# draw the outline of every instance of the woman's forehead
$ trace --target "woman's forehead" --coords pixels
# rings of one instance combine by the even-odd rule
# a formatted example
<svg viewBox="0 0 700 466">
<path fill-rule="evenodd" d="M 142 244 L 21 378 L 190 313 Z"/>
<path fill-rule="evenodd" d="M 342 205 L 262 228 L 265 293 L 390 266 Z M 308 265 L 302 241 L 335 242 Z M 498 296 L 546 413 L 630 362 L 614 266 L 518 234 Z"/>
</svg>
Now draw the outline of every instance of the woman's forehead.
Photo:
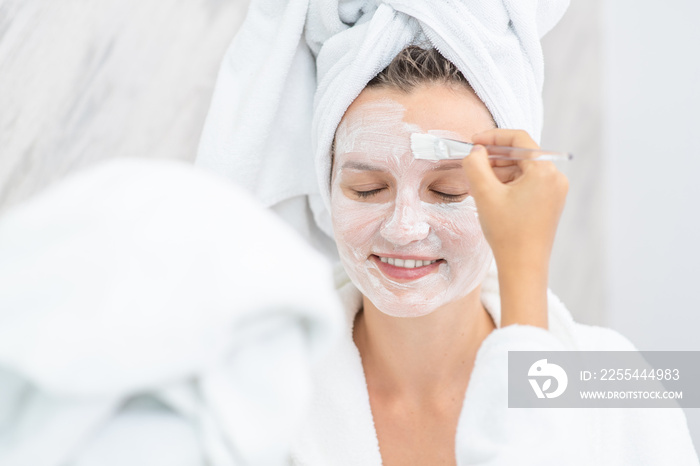
<svg viewBox="0 0 700 466">
<path fill-rule="evenodd" d="M 405 107 L 398 102 L 387 98 L 383 98 L 351 106 L 340 124 L 336 133 L 336 154 L 341 155 L 345 153 L 358 152 L 370 154 L 376 152 L 385 154 L 397 150 L 402 152 L 410 147 L 410 134 L 414 132 L 421 132 L 421 128 L 417 125 L 404 122 Z"/>
<path fill-rule="evenodd" d="M 340 169 L 347 168 L 357 169 L 363 166 L 387 167 L 391 165 L 395 168 L 419 165 L 427 170 L 433 169 L 436 163 L 428 161 L 415 161 L 411 149 L 410 134 L 426 132 L 419 125 L 404 121 L 405 108 L 400 103 L 390 99 L 378 99 L 353 108 L 346 115 L 338 129 L 336 136 L 335 157 Z M 447 130 L 428 130 L 427 133 L 460 140 L 461 134 Z"/>
<path fill-rule="evenodd" d="M 410 149 L 410 135 L 415 132 L 424 133 L 466 141 L 470 141 L 473 134 L 489 129 L 494 126 L 491 116 L 485 106 L 473 92 L 464 89 L 458 90 L 445 85 L 422 86 L 409 92 L 379 88 L 367 88 L 355 99 L 346 112 L 336 132 L 335 144 L 336 156 L 346 152 L 363 152 L 370 153 L 374 150 L 384 153 L 393 149 L 402 152 Z"/>
<path fill-rule="evenodd" d="M 404 91 L 388 88 L 365 88 L 351 104 L 346 112 L 346 117 L 369 110 L 373 110 L 384 114 L 388 118 L 399 118 L 408 123 L 416 124 L 426 129 L 446 129 L 462 133 L 466 132 L 465 136 L 469 136 L 476 131 L 481 131 L 495 127 L 492 117 L 486 106 L 473 91 L 462 86 L 457 87 L 445 84 L 428 84 L 416 87 L 409 91 Z"/>
<path fill-rule="evenodd" d="M 334 152 L 334 168 L 338 170 L 348 166 L 345 162 L 352 161 L 355 167 L 364 164 L 382 168 L 386 171 L 398 170 L 403 172 L 411 167 L 424 173 L 435 169 L 435 162 L 413 159 L 410 137 L 412 133 L 426 133 L 441 137 L 470 141 L 472 134 L 493 127 L 490 115 L 481 101 L 472 93 L 465 91 L 458 92 L 445 86 L 421 87 L 409 93 L 395 90 L 370 88 L 364 90 L 349 107 L 336 132 Z"/>
</svg>

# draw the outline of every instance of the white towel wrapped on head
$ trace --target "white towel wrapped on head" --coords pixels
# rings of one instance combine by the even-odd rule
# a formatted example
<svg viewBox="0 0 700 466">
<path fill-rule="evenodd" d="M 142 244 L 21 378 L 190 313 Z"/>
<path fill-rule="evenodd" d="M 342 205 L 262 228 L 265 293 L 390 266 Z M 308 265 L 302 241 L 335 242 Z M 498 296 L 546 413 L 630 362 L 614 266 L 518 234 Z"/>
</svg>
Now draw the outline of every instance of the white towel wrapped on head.
<svg viewBox="0 0 700 466">
<path fill-rule="evenodd" d="M 390 63 L 404 47 L 415 44 L 434 47 L 457 66 L 489 109 L 499 127 L 525 129 L 538 141 L 542 123 L 543 62 L 540 38 L 556 24 L 568 6 L 568 0 L 469 0 L 438 2 L 410 0 L 290 0 L 286 1 L 252 0 L 247 17 L 224 59 L 200 144 L 197 163 L 222 173 L 254 193 L 265 205 L 270 206 L 300 196 L 307 196 L 317 224 L 327 235 L 332 236 L 328 207 L 331 146 L 337 126 L 347 108 L 372 78 Z"/>
</svg>

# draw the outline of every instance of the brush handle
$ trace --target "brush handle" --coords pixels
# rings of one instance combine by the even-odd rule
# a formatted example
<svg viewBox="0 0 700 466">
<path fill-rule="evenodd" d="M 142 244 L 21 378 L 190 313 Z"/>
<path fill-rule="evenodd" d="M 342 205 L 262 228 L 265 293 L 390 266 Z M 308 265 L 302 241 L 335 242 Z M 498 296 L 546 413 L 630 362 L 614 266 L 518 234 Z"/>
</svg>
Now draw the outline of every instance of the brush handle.
<svg viewBox="0 0 700 466">
<path fill-rule="evenodd" d="M 530 160 L 553 161 L 572 160 L 573 154 L 562 152 L 556 152 L 539 149 L 532 149 L 516 147 L 492 145 L 485 145 L 486 150 L 489 158 L 493 159 L 514 160 Z M 436 152 L 442 153 L 443 157 L 447 154 L 449 159 L 462 159 L 469 155 L 473 147 L 471 143 L 444 138 L 440 138 L 438 144 L 436 144 Z"/>
<path fill-rule="evenodd" d="M 548 151 L 539 149 L 531 149 L 505 146 L 485 145 L 486 150 L 490 159 L 517 160 L 559 161 L 568 160 L 572 159 L 573 155 L 569 153 Z"/>
</svg>

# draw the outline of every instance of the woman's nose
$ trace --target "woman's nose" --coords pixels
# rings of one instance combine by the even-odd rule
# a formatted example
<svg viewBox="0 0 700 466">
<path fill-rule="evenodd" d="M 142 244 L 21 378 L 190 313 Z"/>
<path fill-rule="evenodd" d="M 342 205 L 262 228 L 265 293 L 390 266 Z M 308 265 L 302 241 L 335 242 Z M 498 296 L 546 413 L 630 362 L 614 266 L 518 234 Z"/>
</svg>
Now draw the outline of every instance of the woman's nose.
<svg viewBox="0 0 700 466">
<path fill-rule="evenodd" d="M 380 233 L 385 239 L 394 244 L 400 246 L 406 245 L 412 242 L 423 240 L 428 236 L 430 228 L 429 224 L 425 221 L 424 216 L 419 206 L 411 205 L 404 203 L 397 202 L 391 215 L 380 229 Z"/>
</svg>

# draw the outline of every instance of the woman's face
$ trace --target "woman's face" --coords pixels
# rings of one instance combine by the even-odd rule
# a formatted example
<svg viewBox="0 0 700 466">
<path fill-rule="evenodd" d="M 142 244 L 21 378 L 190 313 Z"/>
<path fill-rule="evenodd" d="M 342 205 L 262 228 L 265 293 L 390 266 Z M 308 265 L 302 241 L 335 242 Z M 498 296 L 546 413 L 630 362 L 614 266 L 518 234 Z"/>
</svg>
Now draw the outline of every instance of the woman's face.
<svg viewBox="0 0 700 466">
<path fill-rule="evenodd" d="M 430 161 L 413 159 L 409 136 L 416 132 L 470 141 L 472 135 L 495 126 L 485 105 L 468 89 L 434 85 L 417 88 L 410 93 L 378 88 L 365 89 L 348 109 L 336 132 L 335 151 L 331 182 L 331 211 L 335 238 L 342 262 L 350 278 L 365 296 L 381 311 L 392 316 L 413 317 L 427 314 L 470 293 L 481 283 L 492 261 L 491 252 L 481 230 L 474 202 L 460 161 Z"/>
</svg>

